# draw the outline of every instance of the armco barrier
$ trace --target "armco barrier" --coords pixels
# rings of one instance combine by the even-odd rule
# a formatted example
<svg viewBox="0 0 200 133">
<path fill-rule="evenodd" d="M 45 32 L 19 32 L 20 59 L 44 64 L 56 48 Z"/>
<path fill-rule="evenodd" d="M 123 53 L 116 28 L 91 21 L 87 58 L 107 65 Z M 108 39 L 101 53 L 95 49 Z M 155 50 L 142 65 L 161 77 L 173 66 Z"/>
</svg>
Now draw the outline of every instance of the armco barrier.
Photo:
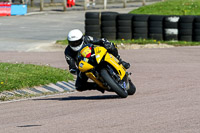
<svg viewBox="0 0 200 133">
<path fill-rule="evenodd" d="M 11 16 L 11 3 L 7 2 L 0 2 L 0 16 Z"/>
<path fill-rule="evenodd" d="M 106 38 L 107 35 L 109 37 L 108 38 L 115 39 L 115 37 L 110 37 L 112 35 L 116 35 L 116 39 L 147 39 L 164 40 L 168 41 L 170 40 L 191 41 L 200 41 L 200 16 L 181 16 L 167 15 L 169 16 L 163 15 L 142 15 L 134 14 L 130 15 L 126 14 L 117 14 L 117 18 L 115 13 L 111 14 L 107 13 L 100 13 L 99 11 L 99 20 L 94 20 L 101 23 L 95 24 L 95 22 L 88 22 L 91 21 L 86 18 L 86 23 L 87 31 L 91 30 L 87 28 L 97 25 L 102 28 L 100 29 L 102 30 L 93 31 L 89 33 L 95 32 L 95 34 L 101 35 L 102 38 Z M 93 16 L 93 12 L 89 12 L 90 16 Z M 104 18 L 103 14 L 110 14 L 105 17 Z M 88 27 L 88 23 L 90 23 L 90 26 Z M 96 12 L 95 11 L 94 15 L 98 13 Z M 94 35 L 90 34 L 88 35 L 92 36 Z M 86 15 L 87 17 L 87 13 L 86 11 Z M 123 18 L 126 17 L 127 15 L 127 18 Z M 103 15 L 103 20 L 102 18 Z"/>
</svg>

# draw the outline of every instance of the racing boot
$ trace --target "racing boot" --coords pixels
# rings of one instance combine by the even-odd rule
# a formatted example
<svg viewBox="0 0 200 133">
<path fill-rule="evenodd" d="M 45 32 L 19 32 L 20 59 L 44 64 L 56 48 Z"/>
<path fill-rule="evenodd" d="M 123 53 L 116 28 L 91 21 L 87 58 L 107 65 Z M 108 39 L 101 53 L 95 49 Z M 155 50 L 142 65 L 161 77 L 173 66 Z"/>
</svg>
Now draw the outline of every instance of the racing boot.
<svg viewBox="0 0 200 133">
<path fill-rule="evenodd" d="M 102 93 L 106 92 L 104 91 L 106 90 L 100 87 L 96 84 L 95 83 L 94 88 Z"/>
<path fill-rule="evenodd" d="M 119 60 L 119 64 L 122 64 L 123 65 L 125 69 L 129 69 L 130 67 L 130 63 L 128 63 L 122 60 L 118 54 L 117 59 Z"/>
<path fill-rule="evenodd" d="M 104 89 L 100 87 L 95 83 L 91 82 L 88 82 L 86 83 L 87 87 L 86 86 L 87 90 L 96 90 L 101 92 L 102 93 L 106 92 L 105 91 Z"/>
</svg>

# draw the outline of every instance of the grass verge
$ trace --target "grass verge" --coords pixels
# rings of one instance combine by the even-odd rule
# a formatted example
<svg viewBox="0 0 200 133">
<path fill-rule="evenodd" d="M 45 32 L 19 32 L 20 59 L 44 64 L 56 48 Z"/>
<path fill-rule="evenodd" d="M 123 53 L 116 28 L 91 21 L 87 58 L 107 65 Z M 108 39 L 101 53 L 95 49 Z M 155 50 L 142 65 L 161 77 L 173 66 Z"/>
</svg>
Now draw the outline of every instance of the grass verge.
<svg viewBox="0 0 200 133">
<path fill-rule="evenodd" d="M 123 40 L 120 40 L 110 41 L 113 42 L 117 44 L 122 44 L 120 43 L 127 44 L 138 44 L 142 45 L 149 44 L 166 44 L 176 46 L 196 46 L 200 45 L 200 42 L 195 42 L 179 41 L 165 41 L 151 40 L 147 39 L 149 40 L 143 39 L 137 39 L 127 40 L 121 39 Z"/>
<path fill-rule="evenodd" d="M 160 2 L 150 5 L 144 6 L 130 12 L 130 13 L 135 14 L 146 14 L 163 15 L 200 15 L 200 0 L 165 0 L 164 2 Z"/>
<path fill-rule="evenodd" d="M 57 39 L 56 44 L 64 45 L 68 45 L 68 40 L 67 39 L 65 40 L 58 40 Z"/>
<path fill-rule="evenodd" d="M 0 63 L 0 92 L 5 91 L 10 91 L 18 89 L 36 86 L 43 85 L 51 83 L 55 83 L 58 81 L 66 81 L 71 80 L 74 78 L 73 77 L 70 73 L 65 70 L 59 69 L 60 68 L 55 68 L 48 66 L 41 66 L 30 64 L 18 64 L 4 63 Z"/>
<path fill-rule="evenodd" d="M 164 43 L 162 44 L 167 44 L 175 46 L 196 46 L 200 45 L 200 42 L 194 42 L 178 41 L 160 41 L 156 40 L 142 39 L 138 39 L 126 40 L 122 39 L 120 40 L 116 40 L 112 41 L 111 39 L 111 42 L 118 44 L 122 44 L 120 43 L 127 44 L 138 44 L 142 45 L 149 44 L 159 44 Z M 65 45 L 69 45 L 68 44 L 67 40 L 60 40 L 56 42 L 58 43 L 57 44 Z"/>
<path fill-rule="evenodd" d="M 22 95 L 18 94 L 10 95 L 6 95 L 0 96 L 0 102 L 3 101 L 9 101 L 13 100 L 24 99 L 36 97 L 45 96 L 52 95 L 53 93 L 53 95 L 57 94 L 61 94 L 62 93 L 63 95 L 64 92 L 68 92 L 66 91 L 62 92 L 46 92 L 39 94 L 20 94 Z"/>
</svg>

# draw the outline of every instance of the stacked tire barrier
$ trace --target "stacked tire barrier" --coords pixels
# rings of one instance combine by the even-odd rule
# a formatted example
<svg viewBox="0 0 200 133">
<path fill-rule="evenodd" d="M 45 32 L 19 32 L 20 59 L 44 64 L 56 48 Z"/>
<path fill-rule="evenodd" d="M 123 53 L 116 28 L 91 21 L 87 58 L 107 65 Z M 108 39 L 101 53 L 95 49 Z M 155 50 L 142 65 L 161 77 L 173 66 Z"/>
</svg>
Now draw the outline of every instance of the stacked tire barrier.
<svg viewBox="0 0 200 133">
<path fill-rule="evenodd" d="M 117 19 L 118 13 L 116 12 L 102 12 L 101 15 L 101 29 L 102 33 L 101 31 L 102 38 L 106 38 L 110 40 L 115 40 L 116 38 L 117 28 L 116 24 L 117 26 Z"/>
<path fill-rule="evenodd" d="M 180 17 L 181 16 L 166 16 L 164 19 L 164 40 L 168 41 L 171 40 L 178 40 L 178 24 Z"/>
<path fill-rule="evenodd" d="M 193 39 L 193 22 L 195 17 L 193 16 L 181 16 L 179 22 L 179 40 L 182 41 L 192 41 Z"/>
<path fill-rule="evenodd" d="M 133 31 L 133 36 L 131 36 L 135 39 L 148 39 L 148 27 L 149 15 L 135 15 L 134 14 L 132 23 L 133 25 L 133 29 L 132 27 Z"/>
<path fill-rule="evenodd" d="M 149 18 L 149 37 L 150 39 L 163 40 L 163 22 L 164 16 L 156 15 L 151 15 Z"/>
<path fill-rule="evenodd" d="M 194 21 L 194 26 L 193 24 L 194 28 L 193 34 L 194 32 L 193 36 L 193 40 L 196 41 L 200 41 L 200 16 L 197 16 Z"/>
<path fill-rule="evenodd" d="M 88 35 L 98 38 L 107 38 L 108 40 L 123 39 L 147 39 L 164 40 L 168 41 L 172 40 L 179 41 L 200 41 L 200 16 L 173 16 L 153 15 L 123 14 L 119 14 L 116 12 L 104 12 L 100 13 L 96 12 L 89 12 L 84 16 L 86 17 L 85 24 L 85 34 Z"/>
<path fill-rule="evenodd" d="M 119 14 L 117 18 L 117 39 L 132 39 L 132 23 L 133 15 L 131 14 Z"/>
<path fill-rule="evenodd" d="M 92 36 L 96 38 L 101 38 L 101 30 L 100 17 L 100 13 L 98 12 L 87 12 L 85 15 L 85 35 Z"/>
</svg>

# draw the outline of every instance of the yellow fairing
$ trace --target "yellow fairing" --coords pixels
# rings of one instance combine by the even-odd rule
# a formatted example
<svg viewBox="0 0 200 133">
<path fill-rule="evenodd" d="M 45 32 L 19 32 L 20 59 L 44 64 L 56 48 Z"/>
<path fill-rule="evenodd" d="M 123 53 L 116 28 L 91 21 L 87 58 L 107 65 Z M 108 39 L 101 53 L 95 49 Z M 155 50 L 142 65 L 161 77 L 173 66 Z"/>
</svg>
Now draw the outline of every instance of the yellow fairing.
<svg viewBox="0 0 200 133">
<path fill-rule="evenodd" d="M 96 58 L 98 65 L 106 53 L 108 51 L 103 47 L 95 47 L 94 49 L 96 57 Z"/>
<path fill-rule="evenodd" d="M 86 76 L 93 80 L 93 81 L 101 87 L 105 89 L 108 89 L 105 87 L 104 86 L 102 83 L 103 82 L 101 82 L 97 79 L 96 78 L 92 72 L 86 72 L 86 74 L 85 72 Z"/>
<path fill-rule="evenodd" d="M 116 71 L 117 70 L 121 80 L 122 80 L 125 75 L 126 71 L 126 70 L 122 65 L 121 63 L 119 66 L 118 62 L 120 62 L 111 54 L 107 53 L 105 57 L 105 61 L 112 65 L 115 69 L 116 67 Z"/>
<path fill-rule="evenodd" d="M 79 63 L 79 69 L 81 72 L 85 72 L 89 70 L 95 68 L 93 66 L 88 63 L 83 61 L 82 59 Z"/>
</svg>

